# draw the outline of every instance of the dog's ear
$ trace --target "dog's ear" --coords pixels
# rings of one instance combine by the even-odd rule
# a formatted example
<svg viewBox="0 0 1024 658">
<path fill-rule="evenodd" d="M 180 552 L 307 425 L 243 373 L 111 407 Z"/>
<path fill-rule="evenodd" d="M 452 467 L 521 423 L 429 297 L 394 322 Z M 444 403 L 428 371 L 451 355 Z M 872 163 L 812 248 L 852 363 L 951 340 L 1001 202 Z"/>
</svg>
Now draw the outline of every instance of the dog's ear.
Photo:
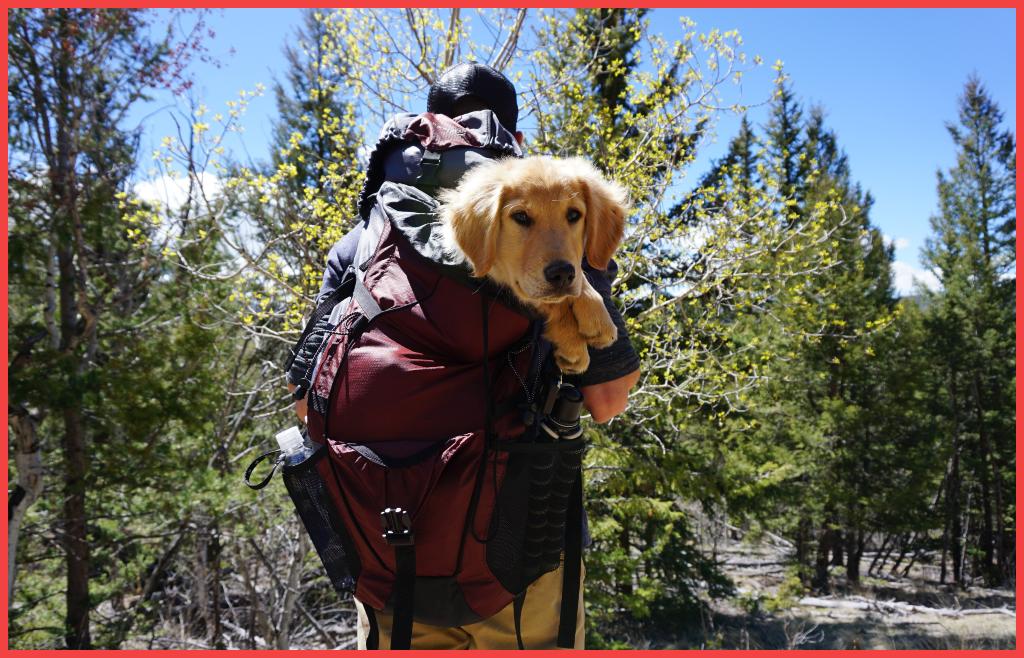
<svg viewBox="0 0 1024 658">
<path fill-rule="evenodd" d="M 625 219 L 628 209 L 627 193 L 620 185 L 607 179 L 590 163 L 580 159 L 575 159 L 578 169 L 579 181 L 584 191 L 586 204 L 585 227 L 585 255 L 590 265 L 597 269 L 605 269 L 624 235 Z"/>
<path fill-rule="evenodd" d="M 456 246 L 463 252 L 472 266 L 474 277 L 483 277 L 490 271 L 496 258 L 498 233 L 500 228 L 500 211 L 502 207 L 504 186 L 499 177 L 485 163 L 474 167 L 462 180 L 457 189 L 444 191 L 440 196 L 442 220 L 448 225 Z"/>
</svg>

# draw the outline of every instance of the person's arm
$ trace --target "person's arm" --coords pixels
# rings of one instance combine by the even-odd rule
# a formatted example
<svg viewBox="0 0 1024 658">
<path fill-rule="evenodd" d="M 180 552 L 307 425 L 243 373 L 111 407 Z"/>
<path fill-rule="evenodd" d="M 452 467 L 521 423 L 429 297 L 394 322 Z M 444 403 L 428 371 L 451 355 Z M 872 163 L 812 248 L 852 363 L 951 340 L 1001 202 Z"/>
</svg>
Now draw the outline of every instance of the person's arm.
<svg viewBox="0 0 1024 658">
<path fill-rule="evenodd" d="M 294 404 L 295 413 L 302 424 L 306 424 L 307 408 L 306 398 L 303 397 L 296 400 Z M 296 385 L 289 382 L 288 385 L 288 389 L 290 393 L 295 393 Z"/>
<path fill-rule="evenodd" d="M 639 380 L 641 372 L 637 369 L 614 380 L 588 386 L 582 386 L 580 390 L 584 397 L 584 404 L 596 423 L 603 424 L 625 411 L 628 405 L 629 392 Z"/>
<path fill-rule="evenodd" d="M 612 260 L 605 271 L 595 270 L 584 262 L 584 271 L 591 284 L 602 296 L 607 310 L 618 330 L 618 337 L 610 347 L 600 350 L 590 349 L 591 363 L 587 371 L 578 377 L 577 383 L 584 396 L 584 404 L 595 422 L 603 424 L 625 411 L 628 405 L 628 394 L 640 379 L 639 358 L 632 345 L 623 319 L 611 298 L 611 284 L 617 272 L 617 266 Z"/>
</svg>

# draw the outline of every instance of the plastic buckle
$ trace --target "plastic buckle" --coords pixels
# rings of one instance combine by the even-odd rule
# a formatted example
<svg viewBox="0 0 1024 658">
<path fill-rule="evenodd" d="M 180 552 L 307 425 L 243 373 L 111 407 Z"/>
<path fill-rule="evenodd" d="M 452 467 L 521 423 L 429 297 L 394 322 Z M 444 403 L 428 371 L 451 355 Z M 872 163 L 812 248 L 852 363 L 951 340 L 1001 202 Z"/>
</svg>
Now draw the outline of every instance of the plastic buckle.
<svg viewBox="0 0 1024 658">
<path fill-rule="evenodd" d="M 386 508 L 380 514 L 384 532 L 382 536 L 390 546 L 409 546 L 414 544 L 414 535 L 412 531 L 412 522 L 409 513 L 401 508 Z"/>
<path fill-rule="evenodd" d="M 420 173 L 416 179 L 418 184 L 430 186 L 437 186 L 438 173 L 441 163 L 441 153 L 424 149 L 420 164 Z"/>
</svg>

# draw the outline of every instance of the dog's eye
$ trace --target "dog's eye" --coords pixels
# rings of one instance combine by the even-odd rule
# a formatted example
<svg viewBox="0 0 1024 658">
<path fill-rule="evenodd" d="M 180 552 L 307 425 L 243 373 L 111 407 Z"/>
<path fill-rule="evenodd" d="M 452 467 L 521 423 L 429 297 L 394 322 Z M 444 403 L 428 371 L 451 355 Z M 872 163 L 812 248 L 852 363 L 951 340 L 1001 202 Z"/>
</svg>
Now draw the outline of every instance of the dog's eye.
<svg viewBox="0 0 1024 658">
<path fill-rule="evenodd" d="M 580 211 L 574 208 L 570 208 L 567 213 L 567 218 L 570 224 L 576 223 L 581 217 Z"/>
<path fill-rule="evenodd" d="M 525 211 L 519 210 L 511 213 L 511 218 L 518 224 L 525 227 L 531 226 L 533 222 L 532 220 Z"/>
</svg>

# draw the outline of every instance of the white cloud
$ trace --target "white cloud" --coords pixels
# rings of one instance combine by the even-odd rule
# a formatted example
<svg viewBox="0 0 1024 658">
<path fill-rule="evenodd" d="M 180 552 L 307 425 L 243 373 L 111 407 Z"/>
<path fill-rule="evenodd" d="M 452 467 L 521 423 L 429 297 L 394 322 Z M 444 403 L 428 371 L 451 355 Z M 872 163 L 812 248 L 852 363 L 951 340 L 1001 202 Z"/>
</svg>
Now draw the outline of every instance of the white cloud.
<svg viewBox="0 0 1024 658">
<path fill-rule="evenodd" d="M 908 239 L 901 237 L 894 238 L 886 234 L 883 234 L 883 241 L 887 246 L 892 245 L 896 251 L 904 249 L 910 244 Z"/>
<path fill-rule="evenodd" d="M 174 213 L 184 204 L 188 196 L 189 188 L 188 180 L 185 176 L 171 178 L 167 174 L 153 180 L 141 181 L 135 184 L 133 191 L 140 199 L 150 202 L 158 202 L 164 210 Z M 214 174 L 203 172 L 197 175 L 201 191 L 198 187 L 193 193 L 211 199 L 219 194 L 223 186 L 222 181 Z"/>
<path fill-rule="evenodd" d="M 930 272 L 901 261 L 894 261 L 892 265 L 894 284 L 897 294 L 904 296 L 916 293 L 917 284 L 921 284 L 930 290 L 938 290 L 941 286 L 936 276 Z"/>
</svg>

